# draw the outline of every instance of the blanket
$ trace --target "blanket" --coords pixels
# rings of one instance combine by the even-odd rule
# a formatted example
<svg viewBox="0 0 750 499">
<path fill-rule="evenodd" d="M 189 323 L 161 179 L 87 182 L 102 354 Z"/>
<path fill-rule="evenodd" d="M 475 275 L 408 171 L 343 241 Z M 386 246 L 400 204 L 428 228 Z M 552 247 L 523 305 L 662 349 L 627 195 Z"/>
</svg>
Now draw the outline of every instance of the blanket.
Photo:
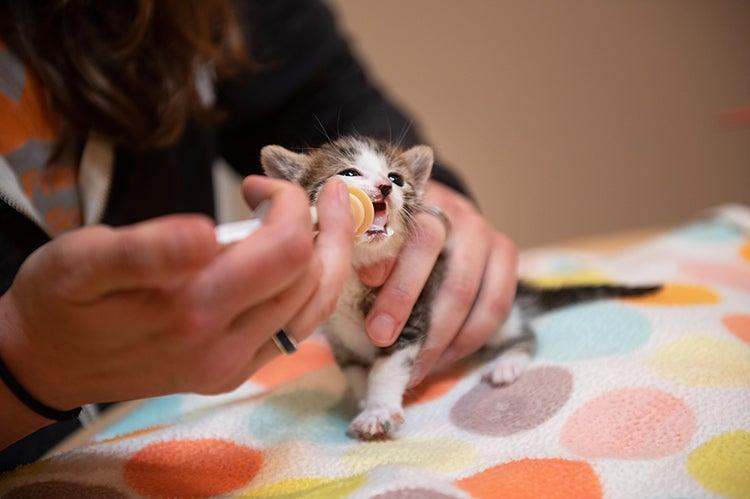
<svg viewBox="0 0 750 499">
<path fill-rule="evenodd" d="M 539 339 L 538 353 L 528 371 L 513 385 L 494 389 L 481 381 L 481 365 L 469 361 L 432 377 L 406 396 L 406 421 L 393 440 L 363 443 L 349 439 L 344 430 L 357 409 L 323 339 L 316 336 L 302 345 L 299 353 L 273 361 L 232 393 L 219 396 L 175 395 L 148 400 L 125 418 L 100 432 L 85 446 L 47 458 L 1 477 L 0 496 L 13 497 L 239 496 L 257 498 L 495 498 L 638 498 L 717 497 L 750 498 L 750 227 L 750 211 L 736 207 L 677 229 L 639 246 L 609 256 L 549 250 L 527 252 L 522 257 L 521 273 L 543 286 L 589 283 L 665 284 L 662 290 L 650 296 L 577 304 L 539 318 L 533 323 Z"/>
</svg>

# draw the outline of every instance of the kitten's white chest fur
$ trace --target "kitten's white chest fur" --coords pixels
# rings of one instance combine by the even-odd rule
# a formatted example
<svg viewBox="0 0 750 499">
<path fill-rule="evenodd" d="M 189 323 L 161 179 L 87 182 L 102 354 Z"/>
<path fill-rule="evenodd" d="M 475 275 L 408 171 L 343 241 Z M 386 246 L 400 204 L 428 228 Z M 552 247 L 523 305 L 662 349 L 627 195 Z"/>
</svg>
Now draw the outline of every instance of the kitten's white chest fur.
<svg viewBox="0 0 750 499">
<path fill-rule="evenodd" d="M 357 277 L 356 272 L 352 271 L 341 294 L 336 310 L 326 323 L 322 326 L 322 330 L 330 341 L 337 342 L 354 353 L 363 360 L 371 362 L 375 359 L 376 348 L 366 335 L 365 326 L 365 318 L 360 306 L 362 297 L 367 290 Z"/>
</svg>

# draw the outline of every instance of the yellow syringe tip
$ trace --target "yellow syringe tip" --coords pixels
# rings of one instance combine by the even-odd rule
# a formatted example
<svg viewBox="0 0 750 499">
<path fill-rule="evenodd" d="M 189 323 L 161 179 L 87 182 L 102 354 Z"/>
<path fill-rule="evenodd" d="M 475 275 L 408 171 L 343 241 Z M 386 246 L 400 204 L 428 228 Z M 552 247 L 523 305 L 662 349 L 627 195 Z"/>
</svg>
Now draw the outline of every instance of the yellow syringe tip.
<svg viewBox="0 0 750 499">
<path fill-rule="evenodd" d="M 372 224 L 374 219 L 374 209 L 370 199 L 365 192 L 355 186 L 347 185 L 350 198 L 350 204 L 354 221 L 355 231 L 355 235 L 360 235 L 367 231 Z"/>
</svg>

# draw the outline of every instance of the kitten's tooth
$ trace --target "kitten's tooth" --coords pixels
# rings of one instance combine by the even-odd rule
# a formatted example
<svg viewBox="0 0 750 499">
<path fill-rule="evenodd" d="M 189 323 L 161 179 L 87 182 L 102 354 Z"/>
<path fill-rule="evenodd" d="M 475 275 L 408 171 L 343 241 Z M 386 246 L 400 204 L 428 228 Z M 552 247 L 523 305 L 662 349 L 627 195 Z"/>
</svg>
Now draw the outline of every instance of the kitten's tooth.
<svg viewBox="0 0 750 499">
<path fill-rule="evenodd" d="M 395 233 L 393 229 L 390 226 L 386 228 L 386 234 L 387 236 L 391 236 Z"/>
</svg>

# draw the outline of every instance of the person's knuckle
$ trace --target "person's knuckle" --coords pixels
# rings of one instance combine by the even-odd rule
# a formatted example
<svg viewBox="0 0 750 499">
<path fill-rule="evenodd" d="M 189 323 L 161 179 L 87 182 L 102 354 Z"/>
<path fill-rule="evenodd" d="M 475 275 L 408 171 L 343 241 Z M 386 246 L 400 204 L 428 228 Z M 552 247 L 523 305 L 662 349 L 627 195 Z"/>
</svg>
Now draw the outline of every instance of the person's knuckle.
<svg viewBox="0 0 750 499">
<path fill-rule="evenodd" d="M 505 297 L 494 297 L 489 300 L 488 307 L 489 317 L 497 323 L 505 319 L 509 313 L 512 305 L 512 301 Z"/>
<path fill-rule="evenodd" d="M 197 306 L 193 306 L 177 312 L 174 329 L 174 333 L 179 337 L 191 337 L 204 335 L 214 330 L 217 326 L 217 320 L 216 315 L 210 310 L 205 307 Z"/>
<path fill-rule="evenodd" d="M 495 236 L 495 243 L 497 247 L 506 257 L 515 261 L 518 256 L 518 248 L 515 242 L 506 235 L 498 232 Z"/>
<path fill-rule="evenodd" d="M 381 294 L 382 298 L 379 300 L 381 307 L 387 309 L 391 315 L 403 315 L 401 311 L 403 309 L 411 306 L 416 300 L 416 292 L 412 289 L 402 284 L 393 284 L 382 289 Z"/>
<path fill-rule="evenodd" d="M 477 287 L 473 279 L 467 276 L 460 275 L 454 277 L 446 282 L 445 288 L 447 293 L 451 296 L 452 301 L 458 305 L 465 308 L 471 307 L 474 303 L 476 296 Z"/>
</svg>

